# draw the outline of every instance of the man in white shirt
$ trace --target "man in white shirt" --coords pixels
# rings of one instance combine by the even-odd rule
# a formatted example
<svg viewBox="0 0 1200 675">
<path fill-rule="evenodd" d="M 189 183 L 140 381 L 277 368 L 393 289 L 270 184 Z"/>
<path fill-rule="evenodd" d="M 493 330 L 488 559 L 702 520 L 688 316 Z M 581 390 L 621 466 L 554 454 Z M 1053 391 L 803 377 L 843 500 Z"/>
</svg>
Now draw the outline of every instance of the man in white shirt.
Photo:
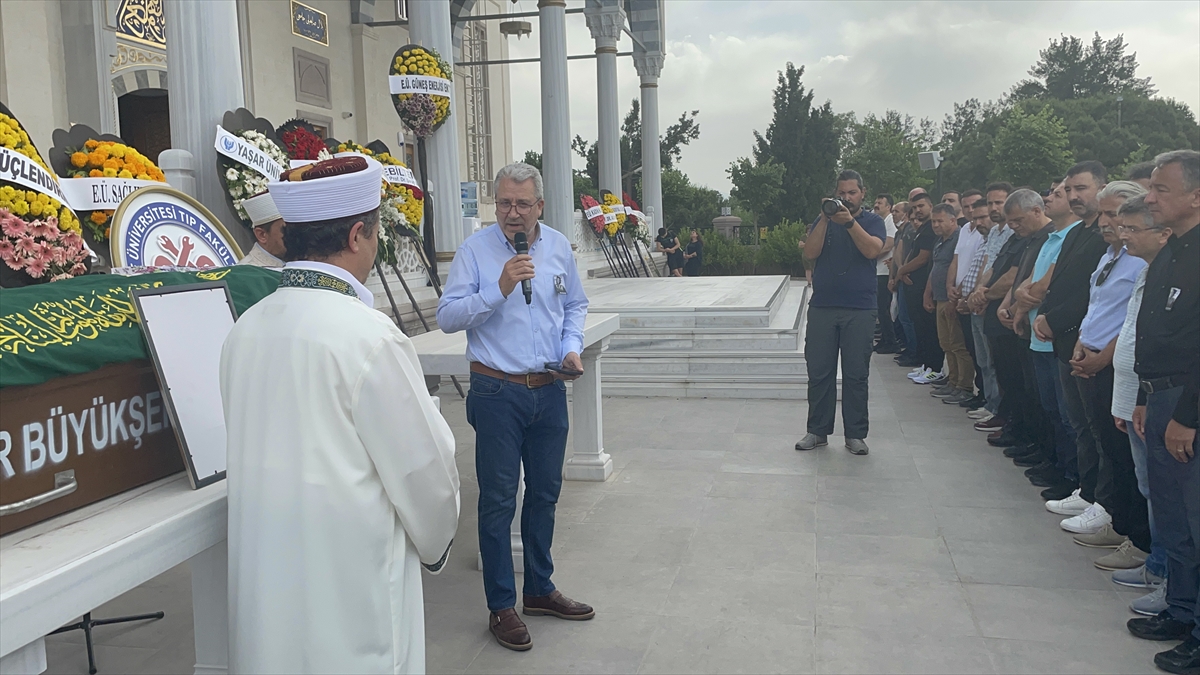
<svg viewBox="0 0 1200 675">
<path fill-rule="evenodd" d="M 336 158 L 305 167 L 302 180 L 271 183 L 269 189 L 285 221 L 291 261 L 282 269 L 280 289 L 243 313 L 223 345 L 219 382 L 227 429 L 230 673 L 420 673 L 425 666 L 422 566 L 435 573 L 444 566 L 459 518 L 459 484 L 453 435 L 426 391 L 422 370 L 412 344 L 386 316 L 374 310 L 372 294 L 363 285 L 373 267 L 378 247 L 381 165 L 371 158 Z"/>
<path fill-rule="evenodd" d="M 884 220 L 886 238 L 882 253 L 877 258 L 877 320 L 879 327 L 879 339 L 874 348 L 874 353 L 885 354 L 899 354 L 900 346 L 895 333 L 896 328 L 891 316 L 892 294 L 888 287 L 891 270 L 890 265 L 894 251 L 895 237 L 897 229 L 892 214 L 894 204 L 893 195 L 886 193 L 876 195 L 873 211 Z"/>
<path fill-rule="evenodd" d="M 978 346 L 975 342 L 972 327 L 971 315 L 964 301 L 964 283 L 967 279 L 976 256 L 985 246 L 992 222 L 985 214 L 974 218 L 977 206 L 986 206 L 986 201 L 981 191 L 970 188 L 960 196 L 961 214 L 970 220 L 960 227 L 959 236 L 947 276 L 949 301 L 955 305 L 967 349 L 975 367 L 975 384 L 978 394 L 959 404 L 964 408 L 977 409 L 986 403 L 984 375 Z M 981 214 L 987 213 L 981 209 Z"/>
</svg>

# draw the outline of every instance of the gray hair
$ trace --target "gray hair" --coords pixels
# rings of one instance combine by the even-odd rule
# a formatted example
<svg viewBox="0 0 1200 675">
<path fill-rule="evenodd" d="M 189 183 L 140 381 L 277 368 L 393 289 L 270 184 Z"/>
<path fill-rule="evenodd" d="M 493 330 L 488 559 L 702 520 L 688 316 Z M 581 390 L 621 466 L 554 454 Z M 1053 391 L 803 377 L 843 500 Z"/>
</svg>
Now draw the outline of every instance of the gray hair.
<svg viewBox="0 0 1200 675">
<path fill-rule="evenodd" d="M 1200 188 L 1200 152 L 1184 149 L 1163 153 L 1157 156 L 1154 161 L 1156 169 L 1174 163 L 1179 163 L 1182 171 L 1184 186 L 1188 192 Z"/>
<path fill-rule="evenodd" d="M 1026 213 L 1031 211 L 1035 208 L 1044 211 L 1045 205 L 1043 198 L 1036 192 L 1027 188 L 1022 188 L 1011 193 L 1007 198 L 1004 205 L 1004 209 L 1005 213 L 1012 212 L 1017 212 Z"/>
<path fill-rule="evenodd" d="M 495 178 L 493 195 L 498 192 L 502 180 L 506 178 L 516 183 L 523 183 L 532 179 L 534 183 L 535 196 L 539 201 L 544 198 L 543 178 L 539 170 L 532 165 L 522 162 L 516 162 L 508 165 L 499 170 Z"/>
<path fill-rule="evenodd" d="M 1143 225 L 1148 229 L 1160 230 L 1165 228 L 1160 225 L 1155 223 L 1153 216 L 1145 202 L 1146 193 L 1142 193 L 1134 196 L 1126 200 L 1121 206 L 1118 211 L 1118 216 L 1133 216 L 1140 215 Z"/>
<path fill-rule="evenodd" d="M 1097 200 L 1102 200 L 1114 197 L 1120 198 L 1126 200 L 1146 193 L 1146 190 L 1140 185 L 1131 181 L 1124 180 L 1109 182 L 1097 195 Z"/>
</svg>

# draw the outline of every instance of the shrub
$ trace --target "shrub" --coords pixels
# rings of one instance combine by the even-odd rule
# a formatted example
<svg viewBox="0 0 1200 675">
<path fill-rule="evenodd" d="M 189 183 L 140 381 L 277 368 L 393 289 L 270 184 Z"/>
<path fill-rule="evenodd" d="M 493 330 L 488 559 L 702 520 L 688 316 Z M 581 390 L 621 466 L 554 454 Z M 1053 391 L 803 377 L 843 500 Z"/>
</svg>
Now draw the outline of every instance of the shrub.
<svg viewBox="0 0 1200 675">
<path fill-rule="evenodd" d="M 802 276 L 805 270 L 803 255 L 798 245 L 806 233 L 805 223 L 783 220 L 774 228 L 768 231 L 757 252 L 756 268 L 774 268 L 794 276 Z"/>
</svg>

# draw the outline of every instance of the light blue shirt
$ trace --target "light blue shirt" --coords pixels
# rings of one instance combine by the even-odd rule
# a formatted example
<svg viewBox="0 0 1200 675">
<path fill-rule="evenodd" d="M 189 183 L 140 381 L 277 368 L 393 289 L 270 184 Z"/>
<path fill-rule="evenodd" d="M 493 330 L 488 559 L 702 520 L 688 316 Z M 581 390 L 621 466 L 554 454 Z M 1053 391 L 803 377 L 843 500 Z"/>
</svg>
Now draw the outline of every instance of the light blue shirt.
<svg viewBox="0 0 1200 675">
<path fill-rule="evenodd" d="M 1136 278 L 1147 263 L 1143 260 L 1129 254 L 1123 247 L 1114 252 L 1111 247 L 1106 255 L 1102 256 L 1092 275 L 1088 311 L 1080 326 L 1079 335 L 1080 343 L 1086 348 L 1098 351 L 1103 350 L 1122 330 Z M 1112 266 L 1103 284 L 1097 285 L 1100 274 L 1112 262 Z"/>
<path fill-rule="evenodd" d="M 532 303 L 527 305 L 519 283 L 507 299 L 501 294 L 499 281 L 504 265 L 517 253 L 498 225 L 494 224 L 472 235 L 459 248 L 451 268 L 437 312 L 438 325 L 446 334 L 467 330 L 467 360 L 510 374 L 545 372 L 547 363 L 559 364 L 569 352 L 581 353 L 588 301 L 582 287 L 570 243 L 564 235 L 540 222 L 537 239 L 531 242 L 529 253 L 533 260 L 536 275 L 532 280 Z"/>
<path fill-rule="evenodd" d="M 1066 235 L 1082 221 L 1077 221 L 1059 231 L 1051 232 L 1040 250 L 1030 277 L 1031 283 L 1039 281 L 1049 270 L 1050 266 L 1055 263 L 1060 252 Z M 1053 352 L 1053 344 L 1039 339 L 1032 328 L 1039 309 L 1035 308 L 1029 311 L 1030 349 L 1037 352 Z"/>
</svg>

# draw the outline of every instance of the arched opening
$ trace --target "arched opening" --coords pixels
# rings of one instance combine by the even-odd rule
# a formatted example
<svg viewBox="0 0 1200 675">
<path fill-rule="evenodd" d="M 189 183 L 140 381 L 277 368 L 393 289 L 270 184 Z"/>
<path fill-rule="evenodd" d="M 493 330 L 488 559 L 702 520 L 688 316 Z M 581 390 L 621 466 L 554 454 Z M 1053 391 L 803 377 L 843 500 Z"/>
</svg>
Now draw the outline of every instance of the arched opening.
<svg viewBox="0 0 1200 675">
<path fill-rule="evenodd" d="M 171 138 L 168 96 L 167 89 L 144 88 L 121 95 L 118 99 L 118 107 L 121 136 L 126 142 L 157 164 L 160 152 L 171 147 Z"/>
</svg>

